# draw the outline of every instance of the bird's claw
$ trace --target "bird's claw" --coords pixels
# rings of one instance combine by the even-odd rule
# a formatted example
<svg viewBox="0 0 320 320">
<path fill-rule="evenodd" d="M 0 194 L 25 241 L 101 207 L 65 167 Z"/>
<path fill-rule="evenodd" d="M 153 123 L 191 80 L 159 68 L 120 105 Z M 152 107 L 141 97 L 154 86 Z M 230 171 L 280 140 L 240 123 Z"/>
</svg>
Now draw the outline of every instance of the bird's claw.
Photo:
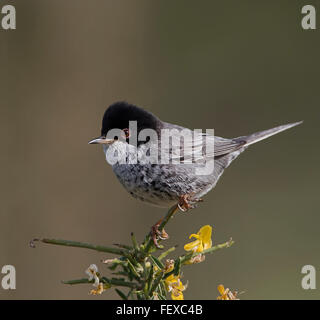
<svg viewBox="0 0 320 320">
<path fill-rule="evenodd" d="M 155 246 L 159 249 L 163 248 L 159 245 L 158 241 L 161 240 L 165 240 L 169 238 L 169 236 L 165 230 L 163 228 L 160 232 L 159 228 L 161 221 L 160 219 L 160 221 L 153 226 L 152 225 L 151 232 L 151 237 Z"/>
<path fill-rule="evenodd" d="M 196 199 L 191 199 L 190 195 L 184 195 L 182 196 L 181 196 L 178 203 L 178 207 L 182 212 L 186 212 L 190 209 L 194 209 L 197 205 L 198 202 L 202 202 L 204 200 L 200 198 Z"/>
</svg>

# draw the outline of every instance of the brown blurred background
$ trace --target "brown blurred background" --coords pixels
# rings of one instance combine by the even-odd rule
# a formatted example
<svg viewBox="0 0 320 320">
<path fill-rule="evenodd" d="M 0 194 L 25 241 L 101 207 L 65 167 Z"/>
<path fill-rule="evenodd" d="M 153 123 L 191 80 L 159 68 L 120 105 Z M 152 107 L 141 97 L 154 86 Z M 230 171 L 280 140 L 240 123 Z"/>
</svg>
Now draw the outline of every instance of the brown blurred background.
<svg viewBox="0 0 320 320">
<path fill-rule="evenodd" d="M 320 273 L 319 240 L 319 112 L 320 30 L 304 31 L 301 27 L 301 6 L 314 3 L 320 13 L 318 1 L 175 1 L 30 0 L 9 1 L 16 6 L 18 28 L 14 31 L 0 31 L 0 114 L 1 158 L 0 265 L 13 264 L 17 270 L 17 290 L 8 292 L 0 289 L 0 299 L 87 299 L 90 287 L 85 285 L 73 287 L 62 285 L 59 280 L 83 277 L 88 264 L 95 263 L 104 271 L 99 259 L 111 256 L 74 248 L 39 245 L 34 250 L 28 247 L 29 240 L 35 237 L 48 237 L 76 240 L 108 245 L 115 242 L 129 243 L 132 230 L 141 241 L 150 228 L 165 212 L 134 200 L 121 186 L 105 161 L 101 148 L 86 143 L 99 134 L 101 118 L 106 107 L 116 100 L 125 100 L 147 108 L 164 120 L 193 128 L 214 128 L 217 134 L 226 137 L 239 136 L 288 122 L 304 120 L 304 124 L 253 146 L 235 161 L 200 207 L 190 213 L 177 215 L 167 228 L 171 237 L 167 245 L 181 244 L 177 252 L 181 252 L 188 236 L 206 223 L 214 226 L 213 243 L 225 242 L 231 235 L 236 242 L 232 248 L 219 251 L 201 264 L 185 268 L 184 281 L 189 280 L 189 286 L 185 294 L 186 299 L 215 299 L 218 294 L 216 288 L 219 283 L 244 292 L 241 299 L 293 299 L 320 298 L 320 289 L 306 291 L 301 288 L 301 266 L 312 263 Z M 101 295 L 101 299 L 118 298 L 111 290 Z M 0 0 L 1 6 L 10 2 Z"/>
</svg>

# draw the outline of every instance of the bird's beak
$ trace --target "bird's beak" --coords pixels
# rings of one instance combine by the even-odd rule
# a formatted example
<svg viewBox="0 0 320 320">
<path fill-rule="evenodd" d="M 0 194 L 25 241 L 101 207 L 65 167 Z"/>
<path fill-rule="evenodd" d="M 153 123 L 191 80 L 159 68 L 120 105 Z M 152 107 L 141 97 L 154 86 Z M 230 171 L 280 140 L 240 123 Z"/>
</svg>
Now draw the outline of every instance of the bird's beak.
<svg viewBox="0 0 320 320">
<path fill-rule="evenodd" d="M 113 139 L 108 139 L 104 136 L 103 136 L 96 138 L 88 142 L 88 144 L 110 144 L 114 143 L 115 140 Z"/>
</svg>

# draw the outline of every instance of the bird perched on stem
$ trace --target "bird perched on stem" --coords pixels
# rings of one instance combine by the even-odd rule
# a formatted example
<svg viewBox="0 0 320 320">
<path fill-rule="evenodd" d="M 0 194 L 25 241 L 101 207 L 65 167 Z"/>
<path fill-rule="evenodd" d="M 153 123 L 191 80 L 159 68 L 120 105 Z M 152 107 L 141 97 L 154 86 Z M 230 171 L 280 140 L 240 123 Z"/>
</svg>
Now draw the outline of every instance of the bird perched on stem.
<svg viewBox="0 0 320 320">
<path fill-rule="evenodd" d="M 111 165 L 114 172 L 121 183 L 132 196 L 149 204 L 161 207 L 170 207 L 176 204 L 183 211 L 193 208 L 197 202 L 201 201 L 203 196 L 214 187 L 224 171 L 230 164 L 237 157 L 249 146 L 271 136 L 300 124 L 301 122 L 291 123 L 248 135 L 230 139 L 223 138 L 216 136 L 211 132 L 194 131 L 183 127 L 162 121 L 151 113 L 137 106 L 123 102 L 116 102 L 107 108 L 103 116 L 101 134 L 98 138 L 91 140 L 88 144 L 101 144 L 107 160 Z M 167 238 L 165 231 L 158 231 L 161 220 L 153 226 L 151 231 L 154 244 L 158 247 L 157 239 Z"/>
</svg>

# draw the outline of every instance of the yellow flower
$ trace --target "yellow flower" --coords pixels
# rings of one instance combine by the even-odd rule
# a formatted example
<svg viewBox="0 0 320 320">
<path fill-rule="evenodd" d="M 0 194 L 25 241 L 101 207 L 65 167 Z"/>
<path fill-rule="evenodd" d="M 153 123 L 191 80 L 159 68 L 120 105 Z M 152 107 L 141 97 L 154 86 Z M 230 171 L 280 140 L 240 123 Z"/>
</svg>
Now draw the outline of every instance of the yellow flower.
<svg viewBox="0 0 320 320">
<path fill-rule="evenodd" d="M 182 292 L 186 289 L 186 286 L 182 284 L 179 274 L 178 276 L 176 276 L 172 274 L 170 276 L 165 279 L 165 284 L 168 292 L 171 292 L 171 296 L 172 300 L 184 300 L 184 297 Z"/>
<path fill-rule="evenodd" d="M 240 300 L 237 297 L 238 292 L 233 292 L 228 288 L 225 289 L 223 285 L 219 285 L 217 288 L 220 294 L 220 296 L 216 298 L 219 300 Z"/>
<path fill-rule="evenodd" d="M 195 238 L 197 239 L 185 245 L 184 248 L 187 251 L 199 252 L 200 254 L 204 250 L 208 249 L 212 247 L 212 239 L 211 241 L 212 227 L 209 225 L 205 225 L 199 230 L 197 234 L 191 234 L 188 239 Z"/>
<path fill-rule="evenodd" d="M 181 290 L 175 289 L 174 291 L 173 289 L 171 296 L 172 300 L 184 300 L 184 296 Z"/>
<path fill-rule="evenodd" d="M 184 248 L 187 251 L 191 251 L 194 253 L 199 253 L 199 255 L 193 257 L 185 263 L 188 264 L 199 263 L 204 261 L 205 257 L 202 253 L 203 251 L 212 247 L 212 242 L 211 238 L 212 232 L 212 227 L 209 225 L 205 225 L 199 230 L 197 234 L 192 234 L 188 237 L 191 238 L 196 238 L 196 240 L 192 242 L 185 245 Z"/>
</svg>

